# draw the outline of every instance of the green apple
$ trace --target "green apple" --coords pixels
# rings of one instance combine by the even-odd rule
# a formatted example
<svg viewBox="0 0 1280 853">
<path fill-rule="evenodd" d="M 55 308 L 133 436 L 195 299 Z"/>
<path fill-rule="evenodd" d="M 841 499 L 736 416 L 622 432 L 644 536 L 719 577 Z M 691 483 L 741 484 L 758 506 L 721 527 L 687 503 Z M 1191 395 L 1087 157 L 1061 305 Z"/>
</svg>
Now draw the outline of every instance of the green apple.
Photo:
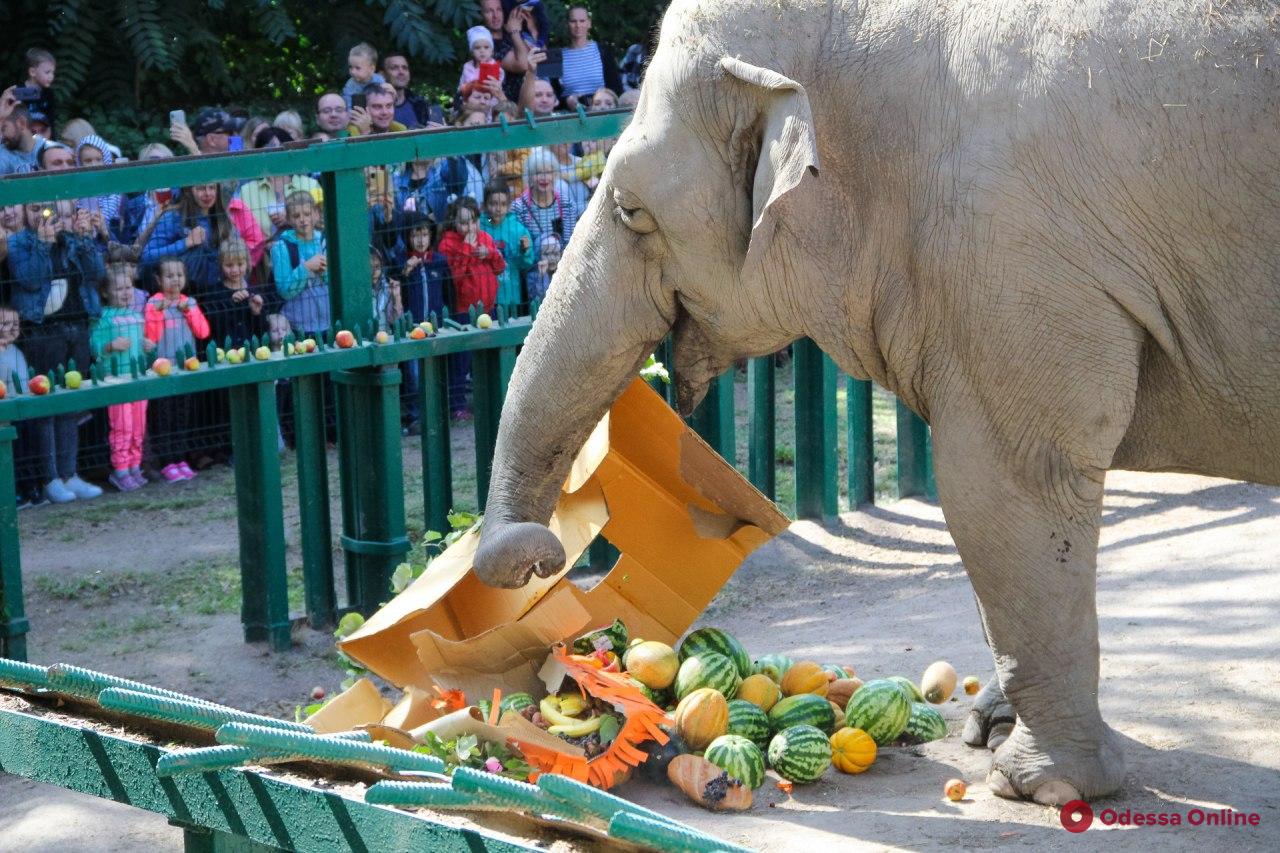
<svg viewBox="0 0 1280 853">
<path fill-rule="evenodd" d="M 271 356 L 271 351 L 269 347 L 264 345 L 265 346 L 260 346 L 254 351 L 254 355 L 257 360 L 268 360 Z"/>
<path fill-rule="evenodd" d="M 493 323 L 492 319 L 488 313 L 481 313 L 477 318 L 476 323 L 476 327 L 480 329 L 487 329 L 491 327 Z"/>
<path fill-rule="evenodd" d="M 64 378 L 65 388 L 74 390 L 78 388 L 82 385 L 83 378 L 80 372 L 76 370 L 70 370 L 65 373 Z"/>
</svg>

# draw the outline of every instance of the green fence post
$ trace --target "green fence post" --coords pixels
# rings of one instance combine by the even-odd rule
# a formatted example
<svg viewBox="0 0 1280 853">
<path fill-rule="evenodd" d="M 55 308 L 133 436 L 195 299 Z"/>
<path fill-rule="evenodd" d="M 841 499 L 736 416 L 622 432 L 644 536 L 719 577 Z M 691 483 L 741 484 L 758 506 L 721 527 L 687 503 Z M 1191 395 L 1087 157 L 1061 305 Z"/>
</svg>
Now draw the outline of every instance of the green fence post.
<svg viewBox="0 0 1280 853">
<path fill-rule="evenodd" d="M 846 377 L 848 467 L 847 472 L 849 503 L 851 509 L 867 503 L 874 504 L 875 495 L 874 476 L 874 450 L 872 384 L 869 380 L 858 380 L 852 377 Z"/>
<path fill-rule="evenodd" d="M 0 657 L 26 661 L 26 636 L 30 624 L 25 617 L 16 504 L 10 496 L 16 493 L 13 447 L 17 434 L 15 426 L 4 424 L 0 426 Z"/>
<path fill-rule="evenodd" d="M 482 349 L 473 351 L 472 368 L 472 398 L 475 445 L 477 504 L 482 513 L 487 497 L 492 463 L 501 411 L 503 390 L 501 366 L 498 349 Z"/>
<path fill-rule="evenodd" d="M 936 487 L 933 476 L 929 427 L 923 420 L 899 400 L 896 405 L 897 445 L 897 487 L 899 499 L 919 495 L 931 500 L 936 499 Z"/>
<path fill-rule="evenodd" d="M 312 628 L 324 628 L 333 625 L 336 619 L 336 599 L 333 576 L 332 539 L 326 445 L 326 425 L 323 375 L 313 374 L 292 379 L 292 398 L 298 486 L 300 533 L 306 613 Z"/>
<path fill-rule="evenodd" d="M 242 588 L 242 622 L 246 642 L 269 641 L 273 650 L 282 651 L 291 647 L 291 627 L 287 594 L 282 490 L 278 448 L 278 424 L 274 382 L 261 382 L 229 388 L 232 439 L 234 451 Z"/>
<path fill-rule="evenodd" d="M 750 359 L 748 363 L 747 393 L 750 404 L 749 414 L 748 475 L 751 483 L 771 500 L 776 500 L 776 469 L 775 396 L 774 355 Z"/>
<path fill-rule="evenodd" d="M 731 465 L 736 465 L 736 442 L 734 392 L 735 369 L 731 367 L 728 371 L 712 380 L 704 398 L 686 422 Z"/>
<path fill-rule="evenodd" d="M 451 449 L 450 443 L 446 356 L 436 356 L 419 360 L 420 390 L 422 476 L 424 495 L 423 502 L 425 529 L 446 534 L 450 529 L 447 516 L 452 507 Z"/>
<path fill-rule="evenodd" d="M 793 346 L 793 359 L 795 402 L 795 466 L 796 518 L 834 520 L 838 513 L 838 482 L 836 416 L 836 369 L 834 364 L 811 339 L 797 340 Z"/>
</svg>

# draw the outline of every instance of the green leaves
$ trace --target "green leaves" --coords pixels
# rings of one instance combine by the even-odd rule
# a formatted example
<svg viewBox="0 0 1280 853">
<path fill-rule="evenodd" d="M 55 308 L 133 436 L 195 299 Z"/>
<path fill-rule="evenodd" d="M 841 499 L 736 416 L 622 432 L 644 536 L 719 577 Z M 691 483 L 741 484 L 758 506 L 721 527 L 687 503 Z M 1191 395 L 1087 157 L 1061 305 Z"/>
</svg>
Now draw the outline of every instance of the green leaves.
<svg viewBox="0 0 1280 853">
<path fill-rule="evenodd" d="M 441 759 L 446 764 L 446 773 L 451 773 L 454 768 L 461 766 L 482 770 L 491 769 L 485 765 L 494 759 L 501 768 L 498 775 L 522 781 L 526 781 L 531 769 L 519 753 L 509 748 L 505 744 L 485 741 L 481 742 L 475 735 L 469 734 L 450 740 L 443 740 L 433 732 L 427 732 L 423 738 L 424 742 L 413 748 L 415 752 L 431 755 Z"/>
</svg>

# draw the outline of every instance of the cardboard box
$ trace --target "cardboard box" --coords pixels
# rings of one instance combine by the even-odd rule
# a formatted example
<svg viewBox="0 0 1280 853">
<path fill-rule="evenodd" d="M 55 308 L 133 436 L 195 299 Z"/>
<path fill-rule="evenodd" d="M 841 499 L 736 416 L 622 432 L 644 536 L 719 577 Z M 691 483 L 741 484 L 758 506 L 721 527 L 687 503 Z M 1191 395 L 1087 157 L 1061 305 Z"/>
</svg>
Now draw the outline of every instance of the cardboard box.
<svg viewBox="0 0 1280 853">
<path fill-rule="evenodd" d="M 618 399 L 578 454 L 549 525 L 564 544 L 568 564 L 563 572 L 514 591 L 483 586 L 470 569 L 480 534 L 472 530 L 433 561 L 426 572 L 341 643 L 342 651 L 394 685 L 431 691 L 434 684 L 464 690 L 469 700 L 488 697 L 494 688 L 544 695 L 537 674 L 554 643 L 569 641 L 590 629 L 623 619 L 631 636 L 673 643 L 687 630 L 749 553 L 788 527 L 789 520 L 682 421 L 660 396 L 638 378 Z M 604 580 L 585 592 L 565 576 L 594 539 L 602 533 L 622 554 Z"/>
</svg>

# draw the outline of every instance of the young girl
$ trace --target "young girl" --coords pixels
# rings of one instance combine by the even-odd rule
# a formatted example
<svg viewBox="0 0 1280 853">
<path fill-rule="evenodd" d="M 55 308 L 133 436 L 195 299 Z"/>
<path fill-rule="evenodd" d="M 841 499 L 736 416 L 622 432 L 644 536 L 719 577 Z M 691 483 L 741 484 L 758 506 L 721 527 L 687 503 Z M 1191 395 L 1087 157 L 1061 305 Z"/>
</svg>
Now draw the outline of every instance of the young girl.
<svg viewBox="0 0 1280 853">
<path fill-rule="evenodd" d="M 158 262 L 155 272 L 157 292 L 148 299 L 145 312 L 145 337 L 155 344 L 155 356 L 175 361 L 186 346 L 198 353 L 198 341 L 210 337 L 209 324 L 194 299 L 184 294 L 187 281 L 185 264 L 178 257 L 165 257 Z M 151 407 L 151 430 L 156 438 L 155 449 L 165 480 L 171 483 L 193 479 L 196 475 L 186 461 L 191 410 L 190 394 L 157 399 Z"/>
<path fill-rule="evenodd" d="M 232 236 L 219 248 L 219 258 L 222 277 L 222 287 L 211 292 L 204 298 L 204 309 L 212 330 L 213 339 L 216 345 L 223 346 L 229 337 L 232 346 L 239 346 L 254 335 L 261 337 L 269 333 L 267 317 L 276 306 L 267 304 L 268 295 L 264 289 L 250 285 L 248 278 L 252 253 L 243 241 Z"/>
<path fill-rule="evenodd" d="M 471 305 L 481 302 L 486 312 L 493 312 L 498 288 L 497 276 L 506 269 L 505 260 L 490 236 L 479 229 L 479 205 L 470 197 L 459 197 L 450 206 L 447 221 L 448 229 L 440 244 L 439 250 L 447 260 L 454 285 L 453 318 L 456 322 L 469 322 L 468 310 Z M 467 376 L 470 366 L 470 354 L 465 352 L 449 358 L 449 386 L 450 406 L 455 419 L 464 420 L 470 416 L 465 403 Z"/>
<path fill-rule="evenodd" d="M 404 313 L 400 284 L 396 280 L 388 278 L 384 271 L 384 254 L 377 246 L 370 246 L 372 303 L 373 315 L 380 331 L 389 331 L 393 325 Z"/>
<path fill-rule="evenodd" d="M 479 25 L 469 29 L 466 33 L 470 52 L 472 57 L 463 67 L 458 86 L 460 94 L 466 84 L 479 81 L 482 65 L 491 68 L 496 66 L 497 78 L 500 84 L 505 81 L 505 72 L 493 57 L 494 51 L 493 38 L 486 26 Z"/>
<path fill-rule="evenodd" d="M 117 361 L 120 372 L 127 372 L 131 358 L 145 365 L 145 354 L 155 349 L 155 343 L 144 336 L 144 314 L 135 309 L 133 280 L 129 267 L 121 263 L 112 263 L 100 290 L 105 306 L 102 314 L 92 329 L 90 342 L 93 354 L 107 364 L 108 371 L 113 359 Z M 132 491 L 146 484 L 141 469 L 148 406 L 147 401 L 141 400 L 108 406 L 110 456 L 113 470 L 107 479 L 121 492 Z"/>
<path fill-rule="evenodd" d="M 450 273 L 447 259 L 440 253 L 434 250 L 435 230 L 432 220 L 422 213 L 408 213 L 406 217 L 406 232 L 407 252 L 402 275 L 403 281 L 402 290 L 405 310 L 415 323 L 423 322 L 434 312 L 438 322 L 445 314 L 445 295 Z"/>
<path fill-rule="evenodd" d="M 529 273 L 527 281 L 528 296 L 531 301 L 535 299 L 545 300 L 562 253 L 562 249 L 559 239 L 553 234 L 546 234 L 541 239 L 539 245 L 539 260 L 535 269 Z"/>
</svg>

